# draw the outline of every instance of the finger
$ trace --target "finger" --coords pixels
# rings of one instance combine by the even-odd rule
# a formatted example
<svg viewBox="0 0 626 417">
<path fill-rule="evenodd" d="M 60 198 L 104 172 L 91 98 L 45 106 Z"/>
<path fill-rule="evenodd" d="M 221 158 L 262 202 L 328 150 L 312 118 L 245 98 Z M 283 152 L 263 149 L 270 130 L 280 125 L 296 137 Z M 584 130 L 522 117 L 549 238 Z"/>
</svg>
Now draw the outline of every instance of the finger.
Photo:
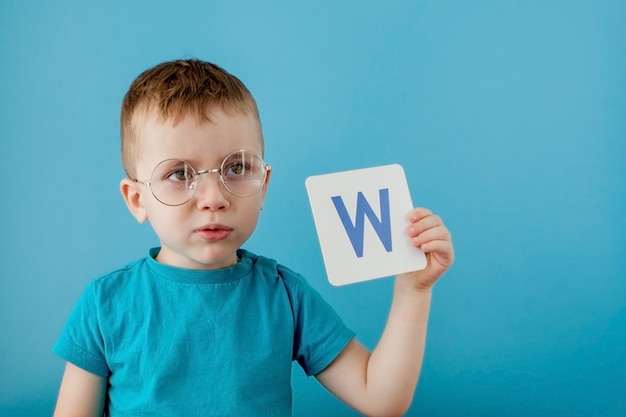
<svg viewBox="0 0 626 417">
<path fill-rule="evenodd" d="M 416 222 L 412 223 L 408 228 L 408 232 L 411 237 L 414 237 L 422 233 L 427 230 L 439 227 L 443 227 L 443 223 L 440 217 L 435 215 L 429 215 L 422 218 Z"/>
<path fill-rule="evenodd" d="M 432 213 L 431 211 L 425 208 L 415 208 L 409 212 L 408 217 L 409 221 L 413 223 L 417 222 L 422 219 L 433 214 Z"/>
<path fill-rule="evenodd" d="M 432 240 L 422 244 L 420 248 L 425 254 L 435 254 L 451 261 L 454 256 L 454 252 L 452 242 L 449 240 L 441 239 L 436 240 Z"/>
<path fill-rule="evenodd" d="M 450 241 L 451 237 L 450 232 L 443 226 L 441 225 L 436 227 L 428 229 L 412 237 L 412 239 L 415 245 L 420 246 L 431 241 L 440 240 Z"/>
</svg>

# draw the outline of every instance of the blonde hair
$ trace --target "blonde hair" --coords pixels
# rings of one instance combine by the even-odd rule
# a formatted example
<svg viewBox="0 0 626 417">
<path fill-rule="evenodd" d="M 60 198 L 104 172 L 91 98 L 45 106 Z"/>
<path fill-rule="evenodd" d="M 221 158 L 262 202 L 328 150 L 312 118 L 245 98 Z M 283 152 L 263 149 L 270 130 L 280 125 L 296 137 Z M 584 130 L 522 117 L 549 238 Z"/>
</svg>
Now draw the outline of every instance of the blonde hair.
<svg viewBox="0 0 626 417">
<path fill-rule="evenodd" d="M 170 120 L 175 124 L 187 115 L 193 115 L 200 122 L 209 120 L 209 111 L 217 107 L 230 114 L 253 115 L 260 122 L 257 105 L 251 93 L 239 79 L 215 64 L 194 59 L 165 62 L 143 72 L 131 84 L 122 102 L 121 115 L 121 153 L 123 167 L 129 177 L 134 178 L 135 162 L 139 151 L 133 124 L 135 117 L 140 110 L 145 113 L 156 111 L 159 119 L 163 121 Z"/>
</svg>

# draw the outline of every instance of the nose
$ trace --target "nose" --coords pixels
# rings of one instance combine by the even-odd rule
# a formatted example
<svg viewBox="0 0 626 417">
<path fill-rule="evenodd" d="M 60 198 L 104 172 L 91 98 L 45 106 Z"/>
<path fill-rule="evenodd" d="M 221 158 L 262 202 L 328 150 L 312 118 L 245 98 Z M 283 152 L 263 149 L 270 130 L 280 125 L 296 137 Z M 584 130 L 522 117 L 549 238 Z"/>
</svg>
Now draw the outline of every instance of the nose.
<svg viewBox="0 0 626 417">
<path fill-rule="evenodd" d="M 221 181 L 218 168 L 214 170 L 207 170 L 198 172 L 198 177 L 194 197 L 198 209 L 203 210 L 210 210 L 214 211 L 225 210 L 230 206 L 230 201 L 228 198 L 228 193 Z"/>
</svg>

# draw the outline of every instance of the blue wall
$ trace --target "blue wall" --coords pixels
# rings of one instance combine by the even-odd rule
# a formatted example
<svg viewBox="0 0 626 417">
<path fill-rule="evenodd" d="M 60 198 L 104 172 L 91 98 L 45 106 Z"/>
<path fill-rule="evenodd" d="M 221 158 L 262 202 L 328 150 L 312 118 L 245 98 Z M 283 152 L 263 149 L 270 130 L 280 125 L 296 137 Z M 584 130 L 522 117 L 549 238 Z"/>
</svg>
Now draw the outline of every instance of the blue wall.
<svg viewBox="0 0 626 417">
<path fill-rule="evenodd" d="M 310 175 L 392 163 L 404 165 L 414 202 L 439 212 L 453 233 L 457 254 L 455 266 L 436 287 L 424 368 L 410 416 L 613 416 L 626 414 L 626 20 L 626 2 L 567 0 L 541 1 L 357 1 L 273 2 L 251 1 L 109 2 L 4 0 L 0 2 L 0 108 L 2 180 L 0 282 L 0 416 L 45 416 L 51 414 L 64 364 L 49 351 L 77 297 L 89 279 L 143 255 L 157 241 L 148 226 L 136 224 L 124 206 L 117 187 L 123 173 L 119 162 L 118 107 L 129 83 L 141 71 L 161 61 L 182 57 L 196 57 L 216 62 L 242 78 L 258 99 L 267 143 L 267 159 L 275 169 L 258 231 L 246 247 L 273 257 L 304 273 L 370 347 L 374 346 L 384 324 L 391 295 L 391 278 L 334 289 L 327 281 L 303 181 Z M 298 368 L 294 368 L 295 416 L 355 416 Z"/>
</svg>

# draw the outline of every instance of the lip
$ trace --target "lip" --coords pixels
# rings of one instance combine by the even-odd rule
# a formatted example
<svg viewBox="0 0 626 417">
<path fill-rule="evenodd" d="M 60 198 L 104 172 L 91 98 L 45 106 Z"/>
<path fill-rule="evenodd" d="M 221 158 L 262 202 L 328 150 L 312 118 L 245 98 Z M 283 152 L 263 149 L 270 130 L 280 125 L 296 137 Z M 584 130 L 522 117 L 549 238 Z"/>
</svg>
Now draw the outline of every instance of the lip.
<svg viewBox="0 0 626 417">
<path fill-rule="evenodd" d="M 231 233 L 233 229 L 227 226 L 220 224 L 209 224 L 198 228 L 194 231 L 198 236 L 204 240 L 209 241 L 218 241 L 226 239 Z"/>
</svg>

